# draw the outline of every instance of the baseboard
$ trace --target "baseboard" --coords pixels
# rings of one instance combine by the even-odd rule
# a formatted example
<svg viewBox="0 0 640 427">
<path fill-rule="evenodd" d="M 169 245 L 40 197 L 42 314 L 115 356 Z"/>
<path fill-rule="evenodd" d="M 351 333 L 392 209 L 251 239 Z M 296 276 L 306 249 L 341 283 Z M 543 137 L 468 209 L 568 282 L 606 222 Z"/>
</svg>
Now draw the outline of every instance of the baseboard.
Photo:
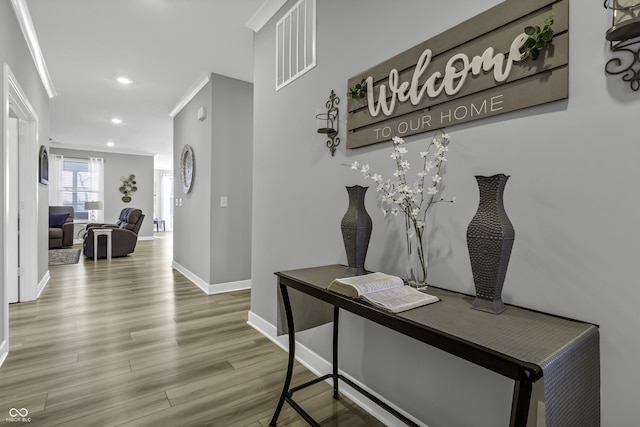
<svg viewBox="0 0 640 427">
<path fill-rule="evenodd" d="M 8 340 L 5 339 L 1 344 L 0 342 L 0 367 L 2 366 L 5 360 L 8 355 L 9 348 L 8 344 Z"/>
<path fill-rule="evenodd" d="M 138 240 L 143 241 L 150 241 L 154 240 L 154 237 L 152 236 L 138 236 Z"/>
<path fill-rule="evenodd" d="M 36 300 L 39 298 L 44 289 L 48 283 L 50 279 L 50 272 L 51 271 L 47 270 L 41 281 L 37 284 Z"/>
<path fill-rule="evenodd" d="M 204 292 L 205 294 L 210 295 L 235 291 L 249 289 L 251 288 L 251 280 L 245 280 L 223 283 L 210 284 L 203 280 L 195 274 L 178 263 L 174 261 L 172 263 L 172 268 L 179 272 Z"/>
<path fill-rule="evenodd" d="M 346 384 L 341 382 L 339 388 L 341 393 L 367 412 L 389 427 L 396 427 L 407 426 L 405 424 L 351 387 Z M 321 357 L 306 346 L 296 343 L 296 360 L 317 376 L 321 376 L 332 372 L 332 363 Z M 267 338 L 286 351 L 288 351 L 288 335 L 277 337 L 277 330 L 276 326 L 271 324 L 254 313 L 249 310 L 247 323 Z M 428 426 L 364 385 L 341 370 L 338 372 L 343 375 L 382 401 L 420 426 L 427 427 Z M 326 381 L 331 384 L 330 380 Z"/>
</svg>

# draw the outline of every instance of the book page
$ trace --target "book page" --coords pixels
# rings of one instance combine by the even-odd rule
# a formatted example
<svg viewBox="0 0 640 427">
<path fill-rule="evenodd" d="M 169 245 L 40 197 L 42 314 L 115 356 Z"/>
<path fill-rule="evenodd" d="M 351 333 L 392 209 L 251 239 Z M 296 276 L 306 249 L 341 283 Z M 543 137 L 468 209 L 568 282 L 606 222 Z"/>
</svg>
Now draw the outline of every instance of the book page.
<svg viewBox="0 0 640 427">
<path fill-rule="evenodd" d="M 417 307 L 439 301 L 439 298 L 419 291 L 408 286 L 402 286 L 393 288 L 385 289 L 363 295 L 362 299 L 379 308 L 395 313 L 405 311 Z"/>
<path fill-rule="evenodd" d="M 388 275 L 384 273 L 377 272 L 364 275 L 345 278 L 334 279 L 327 289 L 353 298 L 357 298 L 368 293 L 384 289 L 397 287 L 401 287 L 405 284 L 400 277 Z"/>
</svg>

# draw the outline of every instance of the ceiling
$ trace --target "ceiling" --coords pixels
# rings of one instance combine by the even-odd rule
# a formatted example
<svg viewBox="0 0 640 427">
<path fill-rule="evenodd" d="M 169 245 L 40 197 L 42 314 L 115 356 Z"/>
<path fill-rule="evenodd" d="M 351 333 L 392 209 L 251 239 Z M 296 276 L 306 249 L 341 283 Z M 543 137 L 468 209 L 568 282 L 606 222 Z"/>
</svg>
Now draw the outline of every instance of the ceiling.
<svg viewBox="0 0 640 427">
<path fill-rule="evenodd" d="M 266 0 L 26 0 L 42 52 L 57 94 L 51 101 L 51 147 L 134 154 L 155 155 L 155 169 L 172 169 L 173 136 L 172 119 L 168 114 L 196 81 L 211 72 L 250 82 L 253 78 L 253 32 L 245 26 Z M 133 83 L 124 86 L 115 80 L 120 76 L 127 76 Z M 122 118 L 123 124 L 115 125 L 111 121 L 113 117 Z M 114 147 L 106 146 L 110 140 Z"/>
</svg>

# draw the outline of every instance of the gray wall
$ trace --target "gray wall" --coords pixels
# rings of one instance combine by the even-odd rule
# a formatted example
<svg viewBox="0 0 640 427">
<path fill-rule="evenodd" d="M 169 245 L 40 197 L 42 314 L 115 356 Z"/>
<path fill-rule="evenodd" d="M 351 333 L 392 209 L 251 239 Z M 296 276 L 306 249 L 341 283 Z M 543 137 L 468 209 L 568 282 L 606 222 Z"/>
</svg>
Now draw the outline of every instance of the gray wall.
<svg viewBox="0 0 640 427">
<path fill-rule="evenodd" d="M 153 237 L 153 211 L 154 183 L 153 156 L 149 156 L 122 154 L 59 148 L 52 146 L 49 151 L 54 154 L 60 154 L 66 157 L 85 158 L 96 157 L 105 159 L 104 168 L 104 189 L 105 193 L 104 206 L 104 223 L 116 223 L 122 209 L 132 207 L 141 209 L 145 215 L 142 226 L 139 233 L 139 237 Z M 119 191 L 122 176 L 128 177 L 131 173 L 135 175 L 138 189 L 132 196 L 132 201 L 128 203 L 122 201 L 123 194 Z"/>
<path fill-rule="evenodd" d="M 10 2 L 3 0 L 0 4 L 0 65 L 8 64 L 35 111 L 38 117 L 39 123 L 38 139 L 40 144 L 48 145 L 49 129 L 49 99 L 39 77 Z M 48 270 L 48 186 L 37 184 L 33 184 L 38 186 L 38 270 L 37 278 L 40 282 Z M 4 257 L 2 245 L 0 245 L 0 278 L 4 270 L 3 261 Z M 0 130 L 4 125 L 4 113 L 0 113 Z M 4 188 L 4 172 L 0 176 L 0 188 Z M 4 152 L 0 150 L 0 164 L 4 164 Z M 0 223 L 0 235 L 4 236 L 3 224 L 4 218 Z M 6 94 L 1 93 L 2 100 Z"/>
<path fill-rule="evenodd" d="M 207 283 L 211 283 L 210 273 L 211 217 L 211 184 L 212 171 L 210 166 L 212 149 L 211 144 L 212 129 L 210 116 L 204 121 L 197 120 L 197 110 L 202 107 L 210 109 L 212 86 L 209 82 L 174 119 L 174 196 L 177 201 L 181 199 L 182 205 L 174 206 L 174 246 L 173 251 L 174 261 L 190 271 Z M 192 145 L 194 156 L 194 171 L 192 187 L 188 194 L 183 193 L 180 177 L 180 160 L 182 149 L 187 144 Z"/>
<path fill-rule="evenodd" d="M 174 260 L 209 284 L 226 283 L 251 279 L 251 218 L 252 160 L 253 88 L 249 83 L 216 74 L 212 74 L 209 82 L 174 119 L 174 148 L 175 198 L 182 198 L 182 206 L 175 207 L 174 232 Z M 194 183 L 191 192 L 185 195 L 182 191 L 179 163 L 181 152 L 186 143 L 193 147 L 195 158 Z M 207 108 L 207 118 L 203 121 L 197 120 L 197 110 L 202 107 Z M 228 207 L 220 207 L 220 197 L 228 197 Z"/>
<path fill-rule="evenodd" d="M 582 1 L 571 3 L 570 99 L 448 129 L 452 139 L 445 182 L 447 194 L 458 199 L 454 205 L 440 205 L 431 216 L 436 225 L 429 238 L 430 280 L 434 285 L 470 294 L 475 293 L 464 234 L 479 202 L 474 175 L 511 174 L 505 193 L 506 208 L 517 233 L 503 295 L 506 302 L 601 325 L 602 426 L 628 426 L 637 425 L 637 398 L 640 394 L 640 373 L 635 369 L 640 348 L 636 328 L 640 323 L 637 269 L 640 203 L 635 176 L 640 150 L 636 140 L 640 127 L 637 117 L 640 96 L 619 78 L 604 74 L 604 63 L 611 57 L 604 35 L 610 22 L 609 12 Z M 410 0 L 399 2 L 356 0 L 347 2 L 318 1 L 317 68 L 276 93 L 274 86 L 275 22 L 279 14 L 254 37 L 254 165 L 252 269 L 252 313 L 275 325 L 276 289 L 275 271 L 331 263 L 346 263 L 339 225 L 348 203 L 344 185 L 372 185 L 344 165 L 359 160 L 388 177 L 393 170 L 389 143 L 346 151 L 343 142 L 333 158 L 325 147 L 325 138 L 315 133 L 315 114 L 322 109 L 332 88 L 341 98 L 341 129 L 345 129 L 347 79 L 499 3 L 495 0 L 453 2 Z M 346 314 L 341 322 L 341 368 L 430 426 L 506 426 L 513 383 L 476 366 Z M 373 186 L 365 202 L 375 224 L 366 264 L 369 269 L 398 274 L 404 273 L 403 218 L 383 218 Z M 323 327 L 300 335 L 298 340 L 330 361 L 330 328 Z M 407 149 L 414 154 L 421 150 L 432 134 L 408 138 Z M 280 12 L 293 6 L 292 0 Z"/>
</svg>

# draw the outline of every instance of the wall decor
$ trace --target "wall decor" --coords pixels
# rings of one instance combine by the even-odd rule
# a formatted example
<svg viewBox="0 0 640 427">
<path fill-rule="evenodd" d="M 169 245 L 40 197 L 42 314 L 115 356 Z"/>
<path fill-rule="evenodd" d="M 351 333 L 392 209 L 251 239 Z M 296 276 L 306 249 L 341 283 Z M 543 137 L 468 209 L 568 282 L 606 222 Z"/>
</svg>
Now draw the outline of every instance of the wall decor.
<svg viewBox="0 0 640 427">
<path fill-rule="evenodd" d="M 180 178 L 182 186 L 183 193 L 185 194 L 189 193 L 192 188 L 195 170 L 195 160 L 193 150 L 194 149 L 188 144 L 183 147 L 180 158 L 179 162 L 180 172 Z"/>
<path fill-rule="evenodd" d="M 508 265 L 515 235 L 514 229 L 504 209 L 503 196 L 505 186 L 509 176 L 501 173 L 490 177 L 480 176 L 475 176 L 479 190 L 479 206 L 467 229 L 467 241 L 476 293 L 473 308 L 495 314 L 501 313 L 505 308 L 501 295 Z"/>
<path fill-rule="evenodd" d="M 317 114 L 316 118 L 319 122 L 317 128 L 317 132 L 328 136 L 329 140 L 326 141 L 326 145 L 329 149 L 333 157 L 337 147 L 340 143 L 340 138 L 338 137 L 339 131 L 339 108 L 336 106 L 340 103 L 340 98 L 336 96 L 334 90 L 331 91 L 329 99 L 326 103 L 327 112 Z"/>
<path fill-rule="evenodd" d="M 124 176 L 120 178 L 121 184 L 119 191 L 125 195 L 121 198 L 123 202 L 127 203 L 131 202 L 133 193 L 135 193 L 138 189 L 136 185 L 137 184 L 135 175 L 131 173 L 128 177 L 124 177 Z"/>
<path fill-rule="evenodd" d="M 395 136 L 403 137 L 422 133 L 562 99 L 568 98 L 569 0 L 506 0 L 492 8 L 349 79 L 348 92 L 347 148 L 355 148 L 389 140 Z M 537 41 L 532 47 L 529 43 L 532 37 Z"/>
<path fill-rule="evenodd" d="M 610 49 L 614 56 L 605 64 L 605 71 L 611 75 L 621 75 L 622 80 L 629 83 L 632 90 L 638 91 L 640 87 L 640 1 L 636 0 L 607 0 L 603 3 L 605 8 L 612 10 L 612 25 L 605 35 L 610 44 Z"/>
<path fill-rule="evenodd" d="M 48 152 L 46 146 L 42 145 L 39 152 L 39 182 L 42 184 L 48 185 L 49 181 L 49 171 Z"/>
</svg>

